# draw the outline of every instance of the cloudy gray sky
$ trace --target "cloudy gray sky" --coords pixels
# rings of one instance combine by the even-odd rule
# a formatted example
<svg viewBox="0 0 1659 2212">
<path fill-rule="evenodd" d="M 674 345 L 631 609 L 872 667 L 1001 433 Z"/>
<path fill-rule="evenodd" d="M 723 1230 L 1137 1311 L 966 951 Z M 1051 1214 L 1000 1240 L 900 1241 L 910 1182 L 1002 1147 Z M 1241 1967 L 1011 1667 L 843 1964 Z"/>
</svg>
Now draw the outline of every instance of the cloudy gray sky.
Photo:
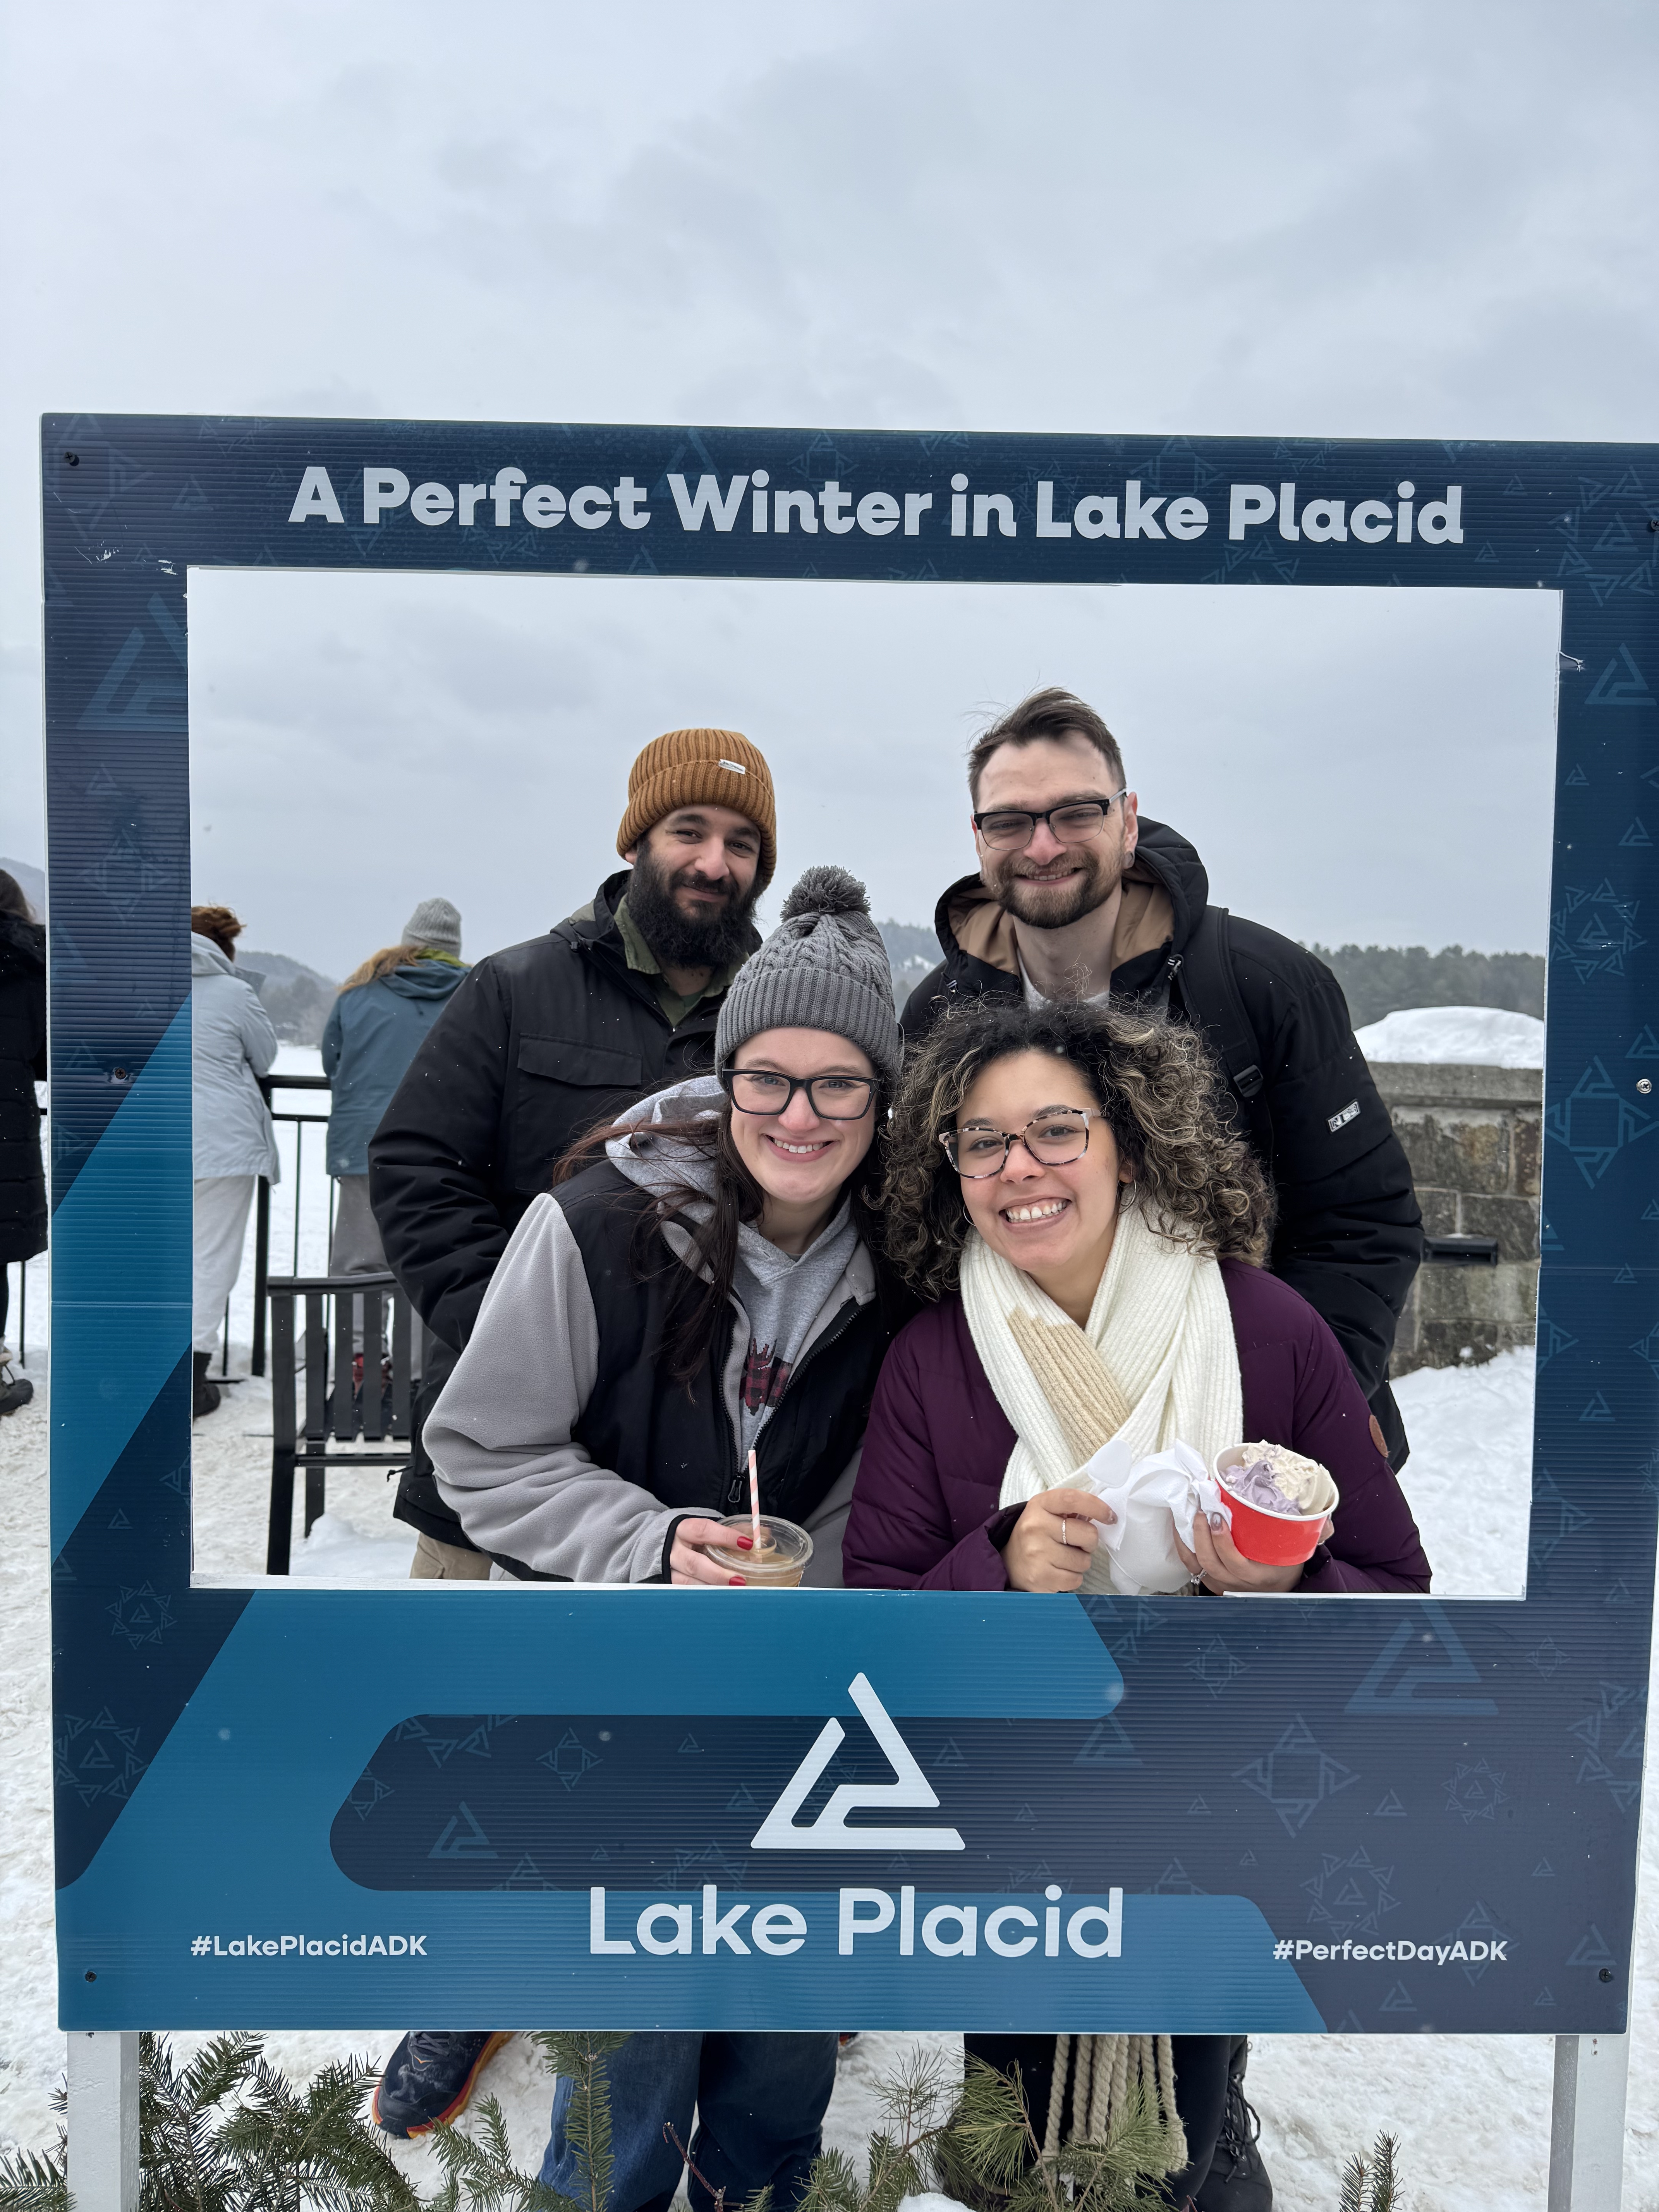
<svg viewBox="0 0 1659 2212">
<path fill-rule="evenodd" d="M 9 340 L 0 374 L 0 851 L 40 857 L 36 415 L 59 409 L 1300 434 L 1656 438 L 1653 110 L 1659 18 L 1644 4 L 448 4 L 110 5 L 64 0 L 8 16 L 0 141 Z M 957 764 L 977 714 L 1042 680 L 1084 690 L 1121 732 L 1143 805 L 1200 843 L 1220 898 L 1304 937 L 1542 945 L 1554 611 L 1549 596 L 1030 590 L 216 574 L 191 587 L 197 889 L 244 909 L 252 940 L 339 973 L 433 890 L 457 898 L 475 951 L 547 926 L 607 867 L 627 758 L 658 727 L 712 720 L 746 728 L 775 763 L 784 871 L 832 855 L 863 868 L 880 912 L 919 921 L 968 857 Z"/>
</svg>

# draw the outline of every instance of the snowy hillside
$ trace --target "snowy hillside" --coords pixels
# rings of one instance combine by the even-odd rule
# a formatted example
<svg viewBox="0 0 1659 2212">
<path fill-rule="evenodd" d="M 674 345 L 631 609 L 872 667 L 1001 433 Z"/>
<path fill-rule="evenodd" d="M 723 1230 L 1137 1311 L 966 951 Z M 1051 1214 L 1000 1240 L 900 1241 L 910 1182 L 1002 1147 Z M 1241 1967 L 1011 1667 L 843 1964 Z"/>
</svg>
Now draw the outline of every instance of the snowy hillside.
<svg viewBox="0 0 1659 2212">
<path fill-rule="evenodd" d="M 1356 1032 L 1357 1041 L 1368 1062 L 1481 1065 L 1516 1068 L 1542 1068 L 1545 1023 L 1527 1014 L 1485 1006 L 1437 1006 L 1396 1011 Z"/>
</svg>

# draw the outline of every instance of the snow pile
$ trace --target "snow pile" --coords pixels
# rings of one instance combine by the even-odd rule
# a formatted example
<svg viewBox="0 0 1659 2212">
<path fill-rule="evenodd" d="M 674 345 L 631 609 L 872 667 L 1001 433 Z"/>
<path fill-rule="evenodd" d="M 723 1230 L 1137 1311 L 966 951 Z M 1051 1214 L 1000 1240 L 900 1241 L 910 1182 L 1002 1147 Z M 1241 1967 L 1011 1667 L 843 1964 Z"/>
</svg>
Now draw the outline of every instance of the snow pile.
<svg viewBox="0 0 1659 2212">
<path fill-rule="evenodd" d="M 1469 1597 L 1519 1596 L 1524 1593 L 1530 1474 L 1534 1352 L 1530 1346 L 1504 1352 L 1485 1364 L 1470 1368 L 1419 1370 L 1392 1386 L 1412 1449 L 1401 1479 L 1430 1559 L 1436 1595 Z"/>
<path fill-rule="evenodd" d="M 1477 1006 L 1445 1006 L 1396 1011 L 1355 1033 L 1357 1041 L 1368 1062 L 1493 1066 L 1516 1068 L 1542 1068 L 1546 1024 L 1534 1017 L 1506 1010 Z"/>
<path fill-rule="evenodd" d="M 294 1577 L 323 1578 L 359 1588 L 394 1585 L 407 1582 L 416 1542 L 415 1532 L 399 1522 L 365 1527 L 337 1513 L 327 1512 L 314 1523 L 309 1537 L 295 1541 L 290 1569 Z"/>
</svg>

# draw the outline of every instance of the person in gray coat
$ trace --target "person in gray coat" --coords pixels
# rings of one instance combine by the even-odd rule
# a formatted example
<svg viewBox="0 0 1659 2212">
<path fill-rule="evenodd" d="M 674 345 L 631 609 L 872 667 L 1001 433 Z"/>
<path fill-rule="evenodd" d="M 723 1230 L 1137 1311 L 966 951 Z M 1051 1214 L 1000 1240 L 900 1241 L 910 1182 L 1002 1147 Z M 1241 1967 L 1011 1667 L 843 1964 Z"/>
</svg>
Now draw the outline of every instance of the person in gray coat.
<svg viewBox="0 0 1659 2212">
<path fill-rule="evenodd" d="M 326 1152 L 326 1170 L 337 1182 L 337 1201 L 329 1262 L 331 1274 L 383 1272 L 388 1265 L 368 1199 L 368 1144 L 410 1063 L 468 969 L 461 959 L 461 916 L 448 900 L 431 897 L 418 903 L 397 944 L 374 952 L 342 983 L 320 1040 L 323 1070 L 333 1084 Z"/>
<path fill-rule="evenodd" d="M 228 907 L 191 907 L 193 1169 L 193 1419 L 216 1409 L 221 1394 L 206 1378 L 225 1304 L 240 1270 L 249 1210 L 258 1176 L 277 1182 L 280 1170 L 271 1116 L 258 1082 L 274 1065 L 278 1042 L 270 1018 L 258 997 L 255 978 L 236 973 L 234 948 L 244 926 Z"/>
</svg>

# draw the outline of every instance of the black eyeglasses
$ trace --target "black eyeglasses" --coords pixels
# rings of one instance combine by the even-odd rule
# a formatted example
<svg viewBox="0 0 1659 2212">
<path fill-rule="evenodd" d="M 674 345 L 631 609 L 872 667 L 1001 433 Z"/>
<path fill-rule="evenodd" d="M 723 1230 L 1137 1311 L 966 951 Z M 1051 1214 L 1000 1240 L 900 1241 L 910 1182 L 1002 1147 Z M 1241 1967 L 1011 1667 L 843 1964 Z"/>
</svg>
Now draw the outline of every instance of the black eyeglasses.
<svg viewBox="0 0 1659 2212">
<path fill-rule="evenodd" d="M 1100 831 L 1115 802 L 1127 796 L 1126 786 L 1107 800 L 1072 801 L 1044 811 L 994 809 L 972 815 L 973 824 L 986 845 L 994 849 L 1022 849 L 1030 842 L 1038 823 L 1046 823 L 1057 842 L 1066 846 L 1087 842 Z"/>
<path fill-rule="evenodd" d="M 963 1180 L 986 1179 L 1001 1173 L 1014 1145 L 1023 1143 L 1033 1159 L 1043 1165 L 1061 1165 L 1082 1158 L 1088 1147 L 1089 1125 L 1093 1109 L 1051 1109 L 1034 1117 L 1022 1130 L 1008 1133 L 981 1122 L 941 1134 L 939 1139 L 951 1165 Z"/>
<path fill-rule="evenodd" d="M 856 1121 L 870 1111 L 877 1085 L 872 1079 L 833 1074 L 802 1079 L 769 1071 L 727 1069 L 718 1079 L 737 1109 L 755 1115 L 776 1116 L 787 1111 L 798 1091 L 806 1092 L 812 1112 L 821 1119 Z"/>
</svg>

